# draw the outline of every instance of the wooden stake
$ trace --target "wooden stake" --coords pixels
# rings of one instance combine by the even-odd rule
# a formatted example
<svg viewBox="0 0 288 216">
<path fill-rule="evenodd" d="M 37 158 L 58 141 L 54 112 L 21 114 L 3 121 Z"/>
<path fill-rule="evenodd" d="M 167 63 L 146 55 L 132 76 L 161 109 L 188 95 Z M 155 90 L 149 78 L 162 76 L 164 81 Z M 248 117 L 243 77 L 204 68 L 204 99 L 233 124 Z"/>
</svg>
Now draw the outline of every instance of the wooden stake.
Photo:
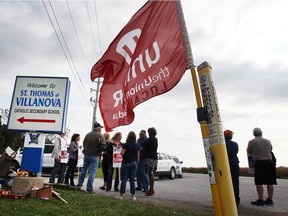
<svg viewBox="0 0 288 216">
<path fill-rule="evenodd" d="M 52 194 L 53 194 L 65 203 L 68 203 L 66 200 L 61 197 L 59 193 L 53 190 L 52 189 Z"/>
</svg>

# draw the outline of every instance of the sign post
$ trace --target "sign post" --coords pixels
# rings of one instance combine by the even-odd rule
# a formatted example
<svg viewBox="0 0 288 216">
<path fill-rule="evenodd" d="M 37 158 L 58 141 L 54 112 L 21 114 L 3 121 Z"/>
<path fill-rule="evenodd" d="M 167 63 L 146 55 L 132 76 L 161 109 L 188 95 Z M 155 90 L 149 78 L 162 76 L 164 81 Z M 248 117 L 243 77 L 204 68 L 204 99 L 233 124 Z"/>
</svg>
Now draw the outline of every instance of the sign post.
<svg viewBox="0 0 288 216">
<path fill-rule="evenodd" d="M 8 124 L 8 129 L 11 130 L 26 132 L 24 147 L 21 165 L 21 169 L 37 173 L 42 171 L 43 149 L 45 143 L 46 133 L 60 133 L 65 130 L 69 97 L 70 85 L 70 80 L 66 77 L 47 77 L 17 76 L 15 82 L 12 100 L 11 103 Z"/>
<path fill-rule="evenodd" d="M 30 172 L 38 173 L 42 171 L 43 151 L 45 143 L 46 134 L 42 133 L 32 133 L 26 132 L 25 137 L 23 152 L 23 154 L 21 164 L 21 169 L 23 170 L 27 170 Z"/>
</svg>

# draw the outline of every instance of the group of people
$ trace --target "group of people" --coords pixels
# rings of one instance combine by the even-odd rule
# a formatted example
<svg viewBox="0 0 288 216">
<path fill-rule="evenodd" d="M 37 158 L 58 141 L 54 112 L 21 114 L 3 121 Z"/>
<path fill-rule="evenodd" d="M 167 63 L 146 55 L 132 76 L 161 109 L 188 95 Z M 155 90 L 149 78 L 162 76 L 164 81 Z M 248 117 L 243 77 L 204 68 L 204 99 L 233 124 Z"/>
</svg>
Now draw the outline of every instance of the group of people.
<svg viewBox="0 0 288 216">
<path fill-rule="evenodd" d="M 136 190 L 142 190 L 146 196 L 150 196 L 155 193 L 154 186 L 154 172 L 156 168 L 157 164 L 157 155 L 158 141 L 156 137 L 157 133 L 155 128 L 148 128 L 149 139 L 146 135 L 146 130 L 141 130 L 139 134 L 139 138 L 137 140 L 135 132 L 131 131 L 128 133 L 125 144 L 121 142 L 122 135 L 119 131 L 115 133 L 111 140 L 109 133 L 105 133 L 104 137 L 106 141 L 106 146 L 102 153 L 102 169 L 104 180 L 104 184 L 99 188 L 103 190 L 110 191 L 112 187 L 112 180 L 114 171 L 113 162 L 113 157 L 114 149 L 119 149 L 122 151 L 120 153 L 122 157 L 121 167 L 116 167 L 116 171 L 114 183 L 114 191 L 119 191 L 118 184 L 119 186 L 119 178 L 121 179 L 120 194 L 115 198 L 123 199 L 123 195 L 125 194 L 127 181 L 129 178 L 130 186 L 130 191 L 133 200 L 136 200 L 135 193 Z M 137 177 L 137 186 L 136 188 L 135 177 Z"/>
<path fill-rule="evenodd" d="M 99 188 L 103 190 L 110 191 L 112 187 L 112 183 L 114 168 L 116 172 L 114 183 L 114 191 L 118 191 L 121 193 L 116 198 L 123 199 L 126 189 L 126 185 L 128 178 L 130 183 L 130 192 L 132 196 L 132 200 L 136 200 L 135 193 L 136 190 L 142 190 L 146 196 L 150 196 L 155 193 L 154 186 L 154 175 L 157 165 L 157 155 L 158 141 L 156 137 L 157 133 L 156 129 L 152 127 L 148 129 L 148 137 L 146 137 L 146 131 L 141 129 L 138 140 L 134 131 L 130 131 L 127 136 L 125 144 L 121 142 L 122 136 L 122 132 L 116 132 L 110 140 L 110 134 L 108 133 L 102 134 L 101 132 L 103 127 L 97 121 L 94 125 L 94 129 L 86 135 L 83 141 L 83 148 L 84 159 L 83 166 L 80 173 L 77 186 L 74 182 L 74 173 L 77 165 L 78 155 L 78 151 L 82 148 L 79 144 L 80 136 L 79 134 L 73 134 L 69 148 L 65 147 L 65 133 L 61 133 L 59 137 L 55 140 L 55 144 L 52 156 L 54 159 L 54 164 L 49 181 L 49 183 L 55 183 L 56 176 L 58 173 L 58 179 L 57 183 L 62 183 L 69 184 L 80 189 L 83 185 L 86 175 L 89 169 L 89 174 L 86 186 L 86 190 L 89 194 L 93 192 L 93 184 L 95 176 L 101 157 L 102 157 L 102 169 L 104 180 L 104 184 Z M 113 152 L 115 148 L 121 150 L 122 161 L 120 167 L 113 167 Z M 119 178 L 121 180 L 120 191 L 119 188 Z M 137 186 L 136 188 L 135 177 L 137 177 Z"/>
<path fill-rule="evenodd" d="M 54 148 L 51 156 L 54 158 L 54 166 L 51 173 L 49 181 L 49 183 L 55 183 L 56 174 L 58 177 L 57 183 L 62 183 L 69 184 L 69 180 L 70 180 L 70 184 L 71 186 L 75 186 L 74 179 L 74 175 L 76 168 L 78 160 L 78 151 L 83 147 L 79 145 L 80 138 L 80 134 L 74 134 L 72 135 L 70 144 L 67 148 L 65 137 L 65 133 L 60 133 L 60 135 L 55 141 Z"/>
<path fill-rule="evenodd" d="M 276 163 L 274 155 L 272 151 L 272 145 L 270 140 L 263 138 L 262 135 L 263 131 L 259 128 L 253 128 L 253 134 L 255 138 L 248 142 L 247 151 L 247 155 L 252 155 L 253 160 L 254 164 L 254 182 L 256 186 L 256 190 L 258 195 L 258 199 L 256 201 L 252 201 L 251 204 L 259 206 L 268 205 L 273 205 L 273 198 L 274 186 L 272 186 L 277 184 L 276 179 Z M 238 144 L 232 140 L 234 133 L 230 130 L 225 130 L 224 133 L 225 140 L 229 163 L 230 166 L 231 176 L 234 192 L 236 205 L 240 205 L 239 186 L 239 176 L 240 174 L 239 161 L 237 156 L 238 152 Z M 267 185 L 267 190 L 268 196 L 266 200 L 264 200 L 264 190 L 263 185 Z"/>
<path fill-rule="evenodd" d="M 130 191 L 133 200 L 136 200 L 135 191 L 138 190 L 145 192 L 146 197 L 155 194 L 154 185 L 154 175 L 157 165 L 157 155 L 158 141 L 156 137 L 157 133 L 156 129 L 152 127 L 148 129 L 148 138 L 145 130 L 141 130 L 137 139 L 135 132 L 131 131 L 128 133 L 125 144 L 121 142 L 122 136 L 122 132 L 116 132 L 110 140 L 110 133 L 101 134 L 102 126 L 96 122 L 93 130 L 86 135 L 83 142 L 83 146 L 84 161 L 77 185 L 74 182 L 74 174 L 78 158 L 78 151 L 83 147 L 79 146 L 80 134 L 73 134 L 69 148 L 63 147 L 65 142 L 65 133 L 61 133 L 59 138 L 56 139 L 54 148 L 52 155 L 55 161 L 50 178 L 49 183 L 54 183 L 56 175 L 58 174 L 58 183 L 62 183 L 69 184 L 70 179 L 70 186 L 75 186 L 80 189 L 83 185 L 84 179 L 89 169 L 89 175 L 86 186 L 86 191 L 92 194 L 95 175 L 100 160 L 102 155 L 102 169 L 104 180 L 104 184 L 99 189 L 110 191 L 112 187 L 112 182 L 114 170 L 113 163 L 113 149 L 121 149 L 122 162 L 120 167 L 116 167 L 116 173 L 114 183 L 114 191 L 119 191 L 119 179 L 121 179 L 120 192 L 118 198 L 123 199 L 126 189 L 127 180 L 129 179 L 130 183 Z M 259 127 L 252 130 L 255 138 L 249 141 L 247 149 L 247 154 L 252 155 L 254 162 L 254 180 L 258 196 L 258 200 L 250 202 L 253 205 L 273 205 L 273 193 L 274 189 L 273 185 L 277 184 L 276 179 L 276 165 L 273 159 L 272 146 L 270 141 L 262 137 L 262 131 Z M 238 155 L 238 144 L 232 140 L 234 132 L 230 130 L 225 130 L 224 134 L 235 198 L 236 205 L 240 205 L 239 184 L 239 180 L 240 172 Z M 267 185 L 268 198 L 264 201 L 264 190 L 263 185 Z M 137 186 L 136 188 L 135 177 L 137 177 Z"/>
</svg>

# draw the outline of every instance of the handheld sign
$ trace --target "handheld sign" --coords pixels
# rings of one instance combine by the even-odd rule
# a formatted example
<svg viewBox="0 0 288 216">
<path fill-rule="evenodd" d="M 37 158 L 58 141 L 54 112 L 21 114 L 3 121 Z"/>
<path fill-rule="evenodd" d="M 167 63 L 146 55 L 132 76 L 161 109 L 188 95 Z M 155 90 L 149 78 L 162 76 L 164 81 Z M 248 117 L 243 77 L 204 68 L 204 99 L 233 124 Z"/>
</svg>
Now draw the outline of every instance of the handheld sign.
<svg viewBox="0 0 288 216">
<path fill-rule="evenodd" d="M 17 76 L 15 82 L 13 97 L 11 102 L 10 113 L 8 121 L 8 130 L 28 131 L 32 131 L 52 133 L 58 133 L 64 131 L 66 123 L 68 99 L 69 99 L 70 82 L 67 77 L 47 77 Z"/>
<path fill-rule="evenodd" d="M 254 163 L 253 155 L 249 154 L 247 154 L 248 162 L 249 174 L 254 174 L 255 170 Z"/>
<path fill-rule="evenodd" d="M 118 148 L 117 147 L 113 147 L 113 167 L 115 167 L 120 168 L 122 163 L 122 158 L 121 153 L 122 147 Z"/>
</svg>

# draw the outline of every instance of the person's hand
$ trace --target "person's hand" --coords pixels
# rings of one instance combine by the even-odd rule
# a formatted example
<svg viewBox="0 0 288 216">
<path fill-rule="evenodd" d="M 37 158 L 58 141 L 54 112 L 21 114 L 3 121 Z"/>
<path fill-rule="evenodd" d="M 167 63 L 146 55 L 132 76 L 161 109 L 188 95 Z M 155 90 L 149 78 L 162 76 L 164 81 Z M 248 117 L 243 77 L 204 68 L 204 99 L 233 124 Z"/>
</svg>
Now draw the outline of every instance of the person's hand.
<svg viewBox="0 0 288 216">
<path fill-rule="evenodd" d="M 82 146 L 79 146 L 79 149 L 82 149 Z"/>
<path fill-rule="evenodd" d="M 59 157 L 54 159 L 57 161 L 55 162 L 60 162 L 61 160 L 61 158 Z"/>
</svg>

